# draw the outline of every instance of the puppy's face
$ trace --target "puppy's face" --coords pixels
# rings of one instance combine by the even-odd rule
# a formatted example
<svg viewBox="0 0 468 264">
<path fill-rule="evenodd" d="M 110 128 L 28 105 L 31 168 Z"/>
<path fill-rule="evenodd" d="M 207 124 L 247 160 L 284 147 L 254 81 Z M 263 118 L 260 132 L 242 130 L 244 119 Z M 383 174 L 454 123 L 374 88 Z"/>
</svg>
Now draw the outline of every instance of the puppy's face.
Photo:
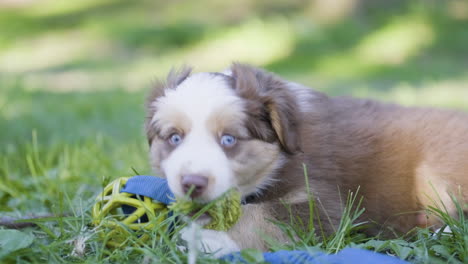
<svg viewBox="0 0 468 264">
<path fill-rule="evenodd" d="M 260 98 L 247 98 L 240 87 L 248 84 L 240 84 L 239 71 L 230 76 L 217 73 L 200 73 L 189 76 L 189 71 L 184 71 L 178 74 L 171 73 L 166 84 L 158 85 L 149 101 L 146 127 L 150 148 L 150 157 L 153 167 L 168 179 L 169 186 L 176 196 L 184 196 L 188 191 L 195 198 L 204 201 L 213 200 L 231 188 L 237 188 L 244 196 L 258 192 L 274 181 L 273 171 L 281 165 L 283 153 L 282 138 L 276 129 L 282 129 L 279 118 L 280 113 L 273 113 L 275 106 L 262 101 Z M 257 86 L 258 82 L 251 74 L 249 78 L 254 78 Z M 251 87 L 247 89 L 258 89 L 258 87 Z"/>
</svg>

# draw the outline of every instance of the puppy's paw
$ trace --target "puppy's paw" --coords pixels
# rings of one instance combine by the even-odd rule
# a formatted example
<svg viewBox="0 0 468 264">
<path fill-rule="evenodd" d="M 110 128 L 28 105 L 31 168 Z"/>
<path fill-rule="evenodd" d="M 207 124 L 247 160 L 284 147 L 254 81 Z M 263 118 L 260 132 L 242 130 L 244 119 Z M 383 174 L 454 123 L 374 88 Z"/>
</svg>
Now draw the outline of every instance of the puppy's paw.
<svg viewBox="0 0 468 264">
<path fill-rule="evenodd" d="M 217 258 L 227 254 L 235 252 L 240 250 L 240 249 L 236 242 L 230 238 L 227 232 L 203 229 L 196 223 L 192 223 L 186 227 L 181 230 L 181 238 L 187 242 L 188 252 L 189 250 L 189 256 L 195 254 L 196 256 L 196 252 L 203 252 L 211 254 Z"/>
</svg>

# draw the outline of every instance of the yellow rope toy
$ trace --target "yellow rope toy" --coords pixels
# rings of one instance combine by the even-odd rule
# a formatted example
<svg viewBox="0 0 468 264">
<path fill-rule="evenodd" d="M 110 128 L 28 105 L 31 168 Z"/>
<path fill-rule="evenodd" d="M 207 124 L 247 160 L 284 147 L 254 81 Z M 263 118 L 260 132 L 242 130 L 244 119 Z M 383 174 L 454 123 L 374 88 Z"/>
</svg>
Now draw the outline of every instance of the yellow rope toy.
<svg viewBox="0 0 468 264">
<path fill-rule="evenodd" d="M 109 233 L 101 232 L 100 234 L 102 238 L 108 239 L 107 245 L 114 247 L 119 247 L 127 243 L 128 238 L 132 231 L 137 233 L 137 242 L 142 243 L 146 242 L 150 238 L 147 233 L 140 235 L 138 233 L 145 230 L 149 231 L 160 225 L 167 218 L 169 210 L 165 204 L 155 201 L 148 197 L 137 197 L 133 194 L 119 191 L 125 186 L 129 178 L 120 178 L 115 180 L 106 186 L 101 194 L 96 197 L 95 203 L 92 209 L 92 217 L 94 226 L 100 226 L 111 231 Z M 130 214 L 125 214 L 122 209 L 125 206 L 136 209 Z"/>
<path fill-rule="evenodd" d="M 206 204 L 199 203 L 195 201 L 187 199 L 168 200 L 167 197 L 174 197 L 167 185 L 167 180 L 151 176 L 136 176 L 131 178 L 120 178 L 115 180 L 106 186 L 101 194 L 96 197 L 95 204 L 92 209 L 92 217 L 94 225 L 110 230 L 109 232 L 101 232 L 101 237 L 107 240 L 106 244 L 113 247 L 119 247 L 126 244 L 129 240 L 129 235 L 133 232 L 135 235 L 137 243 L 145 243 L 150 237 L 147 232 L 159 228 L 166 231 L 169 224 L 166 220 L 171 213 L 188 215 L 193 212 L 193 219 L 204 213 L 210 216 L 211 220 L 204 228 L 222 231 L 227 231 L 238 221 L 242 214 L 241 205 L 241 195 L 237 190 L 231 189 L 219 198 Z M 149 190 L 148 186 L 153 186 L 152 190 L 154 193 L 146 195 L 138 195 L 142 189 Z M 133 191 L 128 191 L 124 189 L 130 189 Z"/>
</svg>

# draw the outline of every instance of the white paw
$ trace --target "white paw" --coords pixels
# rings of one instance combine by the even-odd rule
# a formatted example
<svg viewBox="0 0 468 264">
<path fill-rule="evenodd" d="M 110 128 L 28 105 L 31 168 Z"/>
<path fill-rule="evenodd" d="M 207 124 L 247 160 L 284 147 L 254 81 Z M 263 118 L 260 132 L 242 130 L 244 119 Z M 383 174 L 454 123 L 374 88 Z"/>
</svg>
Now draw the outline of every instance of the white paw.
<svg viewBox="0 0 468 264">
<path fill-rule="evenodd" d="M 239 246 L 230 238 L 227 232 L 203 229 L 196 223 L 191 223 L 186 227 L 181 230 L 181 238 L 187 242 L 189 258 L 196 258 L 197 252 L 203 252 L 211 254 L 217 258 L 227 254 L 235 252 L 240 250 Z"/>
</svg>

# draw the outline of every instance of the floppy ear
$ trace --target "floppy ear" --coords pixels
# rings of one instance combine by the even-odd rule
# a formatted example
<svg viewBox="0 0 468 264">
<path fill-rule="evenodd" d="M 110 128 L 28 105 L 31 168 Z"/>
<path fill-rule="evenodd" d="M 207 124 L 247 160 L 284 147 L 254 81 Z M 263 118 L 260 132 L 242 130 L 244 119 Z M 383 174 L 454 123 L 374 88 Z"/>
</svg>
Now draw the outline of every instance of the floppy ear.
<svg viewBox="0 0 468 264">
<path fill-rule="evenodd" d="M 165 82 L 158 80 L 155 81 L 146 101 L 146 112 L 145 129 L 149 146 L 156 135 L 155 129 L 153 128 L 152 119 L 157 109 L 156 108 L 153 103 L 160 97 L 164 96 L 167 89 L 174 89 L 184 81 L 190 74 L 192 70 L 189 66 L 182 66 L 179 70 L 171 69 L 167 77 Z"/>
<path fill-rule="evenodd" d="M 264 131 L 265 127 L 261 127 L 264 122 L 268 123 L 269 129 L 273 131 L 276 138 L 285 152 L 290 154 L 294 154 L 301 151 L 300 146 L 298 114 L 299 113 L 294 93 L 288 87 L 286 82 L 270 73 L 264 71 L 244 64 L 234 64 L 231 68 L 235 88 L 238 94 L 247 100 L 249 109 L 247 110 L 249 115 L 254 115 L 256 120 L 251 120 L 248 126 L 252 132 L 264 140 L 270 141 L 268 131 Z"/>
</svg>

